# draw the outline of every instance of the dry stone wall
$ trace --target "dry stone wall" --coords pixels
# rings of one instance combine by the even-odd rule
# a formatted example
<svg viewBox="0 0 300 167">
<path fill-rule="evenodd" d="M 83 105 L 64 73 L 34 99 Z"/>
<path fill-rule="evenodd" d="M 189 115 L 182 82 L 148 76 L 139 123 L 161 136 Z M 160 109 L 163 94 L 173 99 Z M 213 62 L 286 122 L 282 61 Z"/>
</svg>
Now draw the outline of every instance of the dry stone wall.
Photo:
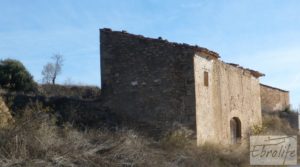
<svg viewBox="0 0 300 167">
<path fill-rule="evenodd" d="M 261 99 L 262 111 L 267 112 L 273 112 L 282 111 L 290 107 L 289 98 L 289 92 L 284 90 L 261 84 L 260 87 L 261 95 Z"/>
<path fill-rule="evenodd" d="M 171 43 L 165 40 L 146 38 L 141 36 L 129 34 L 125 32 L 112 31 L 108 29 L 102 29 L 100 37 L 101 45 L 101 65 L 103 94 L 105 101 L 105 105 L 109 107 L 113 112 L 117 112 L 128 116 L 133 120 L 140 121 L 163 128 L 167 128 L 176 122 L 184 125 L 194 130 L 196 121 L 195 112 L 195 94 L 193 57 L 196 50 L 203 50 L 195 46 L 191 46 L 184 44 Z"/>
</svg>

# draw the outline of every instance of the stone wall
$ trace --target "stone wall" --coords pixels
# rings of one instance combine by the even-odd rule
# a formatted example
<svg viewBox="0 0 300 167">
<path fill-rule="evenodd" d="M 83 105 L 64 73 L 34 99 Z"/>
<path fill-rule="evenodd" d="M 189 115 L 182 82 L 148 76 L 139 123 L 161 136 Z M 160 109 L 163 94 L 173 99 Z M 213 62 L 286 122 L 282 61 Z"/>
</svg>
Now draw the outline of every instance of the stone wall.
<svg viewBox="0 0 300 167">
<path fill-rule="evenodd" d="M 260 87 L 261 95 L 261 99 L 262 111 L 267 112 L 271 112 L 282 111 L 290 107 L 289 98 L 289 92 L 284 90 L 261 84 Z"/>
<path fill-rule="evenodd" d="M 102 97 L 104 100 L 104 107 L 108 108 L 112 111 L 122 115 L 130 121 L 142 122 L 160 128 L 169 129 L 175 123 L 179 123 L 197 132 L 198 144 L 209 142 L 227 144 L 231 142 L 231 135 L 230 123 L 231 119 L 236 118 L 241 121 L 241 129 L 242 137 L 245 137 L 249 129 L 254 125 L 261 124 L 261 111 L 259 77 L 262 75 L 259 72 L 242 68 L 236 65 L 231 64 L 227 64 L 219 60 L 218 54 L 201 47 L 184 44 L 172 43 L 165 40 L 159 39 L 146 38 L 142 36 L 129 34 L 125 32 L 113 31 L 109 29 L 102 29 L 100 32 L 102 92 Z"/>
<path fill-rule="evenodd" d="M 197 114 L 197 143 L 202 144 L 206 142 L 210 142 L 224 144 L 230 144 L 231 142 L 230 120 L 235 117 L 239 119 L 241 123 L 241 132 L 242 138 L 246 137 L 249 131 L 253 125 L 260 125 L 262 120 L 261 116 L 260 93 L 260 89 L 258 76 L 254 76 L 251 71 L 225 63 L 217 59 L 207 59 L 201 54 L 196 54 L 195 59 L 196 94 Z M 203 85 L 204 81 L 203 74 L 204 70 L 209 72 L 209 86 L 207 87 Z"/>
<path fill-rule="evenodd" d="M 100 29 L 101 54 L 102 90 L 103 99 L 105 99 L 105 105 L 113 111 L 128 117 L 132 120 L 139 121 L 162 128 L 167 128 L 176 122 L 195 130 L 195 99 L 194 72 L 193 57 L 196 50 L 211 53 L 217 57 L 217 54 L 206 49 L 195 46 L 191 46 L 184 44 L 172 43 L 165 40 L 159 39 L 146 38 L 142 36 L 129 34 L 125 32 L 113 31 L 109 29 Z"/>
</svg>

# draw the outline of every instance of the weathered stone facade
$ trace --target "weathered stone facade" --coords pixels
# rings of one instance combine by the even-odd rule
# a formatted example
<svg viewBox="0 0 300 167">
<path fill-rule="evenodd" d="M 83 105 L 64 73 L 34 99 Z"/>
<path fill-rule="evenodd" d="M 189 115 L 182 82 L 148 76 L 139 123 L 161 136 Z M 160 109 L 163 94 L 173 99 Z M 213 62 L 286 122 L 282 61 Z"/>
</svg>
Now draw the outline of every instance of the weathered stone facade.
<svg viewBox="0 0 300 167">
<path fill-rule="evenodd" d="M 261 98 L 262 111 L 267 112 L 275 112 L 282 111 L 289 108 L 290 107 L 289 98 L 289 92 L 284 90 L 261 84 L 260 86 Z"/>
<path fill-rule="evenodd" d="M 102 90 L 105 102 L 104 106 L 108 107 L 114 112 L 120 113 L 126 115 L 133 121 L 143 122 L 151 125 L 167 129 L 171 127 L 175 123 L 179 123 L 195 131 L 197 135 L 197 140 L 198 144 L 209 142 L 224 144 L 234 143 L 246 136 L 247 132 L 252 126 L 261 124 L 261 106 L 259 78 L 262 74 L 254 70 L 246 69 L 234 64 L 228 64 L 221 61 L 218 54 L 205 48 L 169 42 L 160 38 L 158 39 L 146 38 L 142 36 L 130 34 L 126 32 L 112 31 L 109 29 L 100 29 L 101 54 Z"/>
<path fill-rule="evenodd" d="M 225 144 L 235 143 L 236 137 L 241 139 L 247 135 L 249 129 L 254 125 L 261 125 L 261 114 L 260 93 L 258 77 L 261 75 L 252 71 L 228 64 L 225 63 L 217 59 L 205 59 L 203 55 L 197 53 L 194 58 L 195 74 L 196 99 L 197 137 L 198 144 L 201 144 L 207 141 Z M 239 132 L 233 132 L 230 123 L 232 119 L 235 119 L 241 123 Z M 209 72 L 209 86 L 204 85 L 203 76 L 204 72 Z M 241 133 L 237 137 L 235 133 Z"/>
</svg>

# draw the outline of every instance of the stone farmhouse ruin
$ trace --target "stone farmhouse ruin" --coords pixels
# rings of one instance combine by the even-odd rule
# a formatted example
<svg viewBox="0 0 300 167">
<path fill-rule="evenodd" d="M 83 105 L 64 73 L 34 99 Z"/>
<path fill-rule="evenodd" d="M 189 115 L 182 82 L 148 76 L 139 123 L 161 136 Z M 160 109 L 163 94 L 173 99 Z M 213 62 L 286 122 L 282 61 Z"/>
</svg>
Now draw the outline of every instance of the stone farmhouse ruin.
<svg viewBox="0 0 300 167">
<path fill-rule="evenodd" d="M 170 42 L 161 38 L 156 39 L 130 34 L 124 31 L 113 31 L 109 29 L 100 29 L 100 36 L 101 64 L 102 91 L 105 97 L 104 103 L 111 111 L 123 114 L 127 116 L 133 121 L 143 122 L 158 127 L 167 129 L 172 127 L 174 123 L 178 123 L 196 132 L 197 140 L 198 145 L 208 142 L 223 144 L 229 144 L 236 143 L 245 137 L 253 125 L 260 125 L 262 122 L 262 110 L 271 112 L 283 110 L 289 106 L 289 92 L 276 88 L 260 84 L 259 80 L 264 74 L 254 70 L 244 68 L 236 64 L 226 63 L 220 60 L 219 54 L 202 47 Z"/>
</svg>

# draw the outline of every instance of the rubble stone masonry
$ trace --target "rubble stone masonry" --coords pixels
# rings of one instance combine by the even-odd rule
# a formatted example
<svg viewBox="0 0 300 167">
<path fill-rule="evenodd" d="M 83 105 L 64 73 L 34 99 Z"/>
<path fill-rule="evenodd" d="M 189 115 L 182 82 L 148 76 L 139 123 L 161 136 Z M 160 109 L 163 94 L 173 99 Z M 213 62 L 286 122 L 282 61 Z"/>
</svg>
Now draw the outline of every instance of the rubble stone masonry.
<svg viewBox="0 0 300 167">
<path fill-rule="evenodd" d="M 261 99 L 262 111 L 267 112 L 275 112 L 282 111 L 290 107 L 289 96 L 289 92 L 284 90 L 261 84 L 260 87 L 261 95 Z"/>
<path fill-rule="evenodd" d="M 261 87 L 259 83 L 259 77 L 264 75 L 256 71 L 243 68 L 235 64 L 228 64 L 220 60 L 218 54 L 205 48 L 183 44 L 169 42 L 160 38 L 156 39 L 130 34 L 124 31 L 113 31 L 109 29 L 100 29 L 100 36 L 102 93 L 104 99 L 104 106 L 119 114 L 125 115 L 132 121 L 137 121 L 165 129 L 171 128 L 174 123 L 178 123 L 196 132 L 198 145 L 208 142 L 223 144 L 229 144 L 246 137 L 252 126 L 261 124 Z"/>
</svg>

